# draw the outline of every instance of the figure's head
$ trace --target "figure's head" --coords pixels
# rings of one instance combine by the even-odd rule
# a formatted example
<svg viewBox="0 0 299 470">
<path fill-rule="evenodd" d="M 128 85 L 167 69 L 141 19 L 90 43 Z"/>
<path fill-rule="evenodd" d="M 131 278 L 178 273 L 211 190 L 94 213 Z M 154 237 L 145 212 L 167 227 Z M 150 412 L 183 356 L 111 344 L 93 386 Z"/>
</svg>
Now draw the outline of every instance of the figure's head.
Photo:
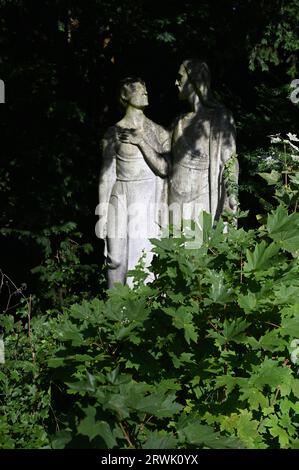
<svg viewBox="0 0 299 470">
<path fill-rule="evenodd" d="M 146 86 L 143 80 L 139 78 L 129 77 L 121 81 L 120 86 L 119 95 L 119 99 L 122 106 L 126 108 L 130 105 L 131 106 L 140 109 L 144 109 L 148 104 L 148 96 Z"/>
<path fill-rule="evenodd" d="M 180 67 L 178 72 L 178 76 L 176 82 L 179 92 L 179 98 L 183 100 L 188 98 L 191 94 L 195 92 L 199 97 L 202 102 L 206 102 L 209 100 L 210 92 L 210 72 L 208 67 L 206 63 L 201 61 L 197 59 L 188 59 L 183 62 Z"/>
</svg>

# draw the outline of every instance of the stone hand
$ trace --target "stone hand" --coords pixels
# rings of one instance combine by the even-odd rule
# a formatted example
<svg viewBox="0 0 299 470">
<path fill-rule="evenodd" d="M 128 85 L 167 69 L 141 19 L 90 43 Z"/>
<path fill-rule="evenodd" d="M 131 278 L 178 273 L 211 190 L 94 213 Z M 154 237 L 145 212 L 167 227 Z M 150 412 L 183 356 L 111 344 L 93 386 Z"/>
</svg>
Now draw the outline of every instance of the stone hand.
<svg viewBox="0 0 299 470">
<path fill-rule="evenodd" d="M 139 146 L 142 140 L 142 135 L 141 130 L 137 129 L 120 129 L 118 130 L 118 134 L 119 140 L 123 143 Z"/>
</svg>

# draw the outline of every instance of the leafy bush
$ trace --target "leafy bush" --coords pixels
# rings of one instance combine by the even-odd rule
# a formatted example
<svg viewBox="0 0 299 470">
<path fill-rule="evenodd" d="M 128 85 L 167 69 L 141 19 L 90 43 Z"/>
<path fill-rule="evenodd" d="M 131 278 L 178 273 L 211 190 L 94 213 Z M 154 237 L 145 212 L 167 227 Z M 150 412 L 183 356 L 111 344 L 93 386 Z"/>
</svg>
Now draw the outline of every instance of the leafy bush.
<svg viewBox="0 0 299 470">
<path fill-rule="evenodd" d="M 144 286 L 144 271 L 135 269 L 135 289 L 120 285 L 107 293 L 107 299 L 84 300 L 65 308 L 56 318 L 50 311 L 48 316 L 29 316 L 28 305 L 19 310 L 15 319 L 7 313 L 2 317 L 8 360 L 2 367 L 1 380 L 6 390 L 2 402 L 4 413 L 2 423 L 3 446 L 68 448 L 201 448 L 298 448 L 299 382 L 298 376 L 299 312 L 299 214 L 297 210 L 299 175 L 292 167 L 288 173 L 269 173 L 260 175 L 271 185 L 275 182 L 275 196 L 278 206 L 260 218 L 262 224 L 256 231 L 232 226 L 227 231 L 221 219 L 214 227 L 210 215 L 204 213 L 201 223 L 202 243 L 196 246 L 185 229 L 179 238 L 165 238 L 153 241 L 155 256 L 151 268 L 155 280 Z M 27 429 L 23 420 L 16 416 L 17 399 L 25 395 L 20 408 L 29 421 Z M 29 420 L 29 412 L 32 408 L 34 412 Z"/>
<path fill-rule="evenodd" d="M 42 309 L 49 306 L 53 309 L 55 307 L 59 308 L 73 303 L 80 299 L 92 297 L 92 293 L 96 292 L 104 281 L 104 277 L 98 264 L 91 264 L 88 256 L 94 251 L 94 247 L 89 243 L 82 243 L 82 233 L 76 230 L 76 224 L 71 221 L 62 225 L 43 229 L 39 231 L 33 232 L 25 230 L 9 229 L 5 228 L 0 230 L 0 235 L 13 237 L 21 241 L 26 246 L 34 247 L 35 251 L 39 250 L 39 264 L 30 270 L 35 276 L 38 286 L 42 293 L 39 297 Z"/>
<path fill-rule="evenodd" d="M 280 134 L 271 136 L 271 146 L 267 150 L 260 148 L 242 155 L 243 161 L 243 170 L 246 174 L 240 188 L 245 195 L 244 199 L 248 199 L 248 192 L 251 196 L 251 207 L 256 207 L 258 211 L 271 211 L 276 207 L 277 203 L 274 198 L 272 185 L 276 185 L 278 189 L 288 188 L 288 192 L 290 199 L 286 198 L 284 202 L 291 207 L 295 208 L 297 199 L 297 190 L 296 181 L 294 186 L 295 193 L 291 194 L 289 185 L 291 184 L 295 173 L 299 171 L 298 138 L 289 132 L 284 139 Z M 270 184 L 266 187 L 262 178 L 257 178 L 257 173 Z"/>
</svg>

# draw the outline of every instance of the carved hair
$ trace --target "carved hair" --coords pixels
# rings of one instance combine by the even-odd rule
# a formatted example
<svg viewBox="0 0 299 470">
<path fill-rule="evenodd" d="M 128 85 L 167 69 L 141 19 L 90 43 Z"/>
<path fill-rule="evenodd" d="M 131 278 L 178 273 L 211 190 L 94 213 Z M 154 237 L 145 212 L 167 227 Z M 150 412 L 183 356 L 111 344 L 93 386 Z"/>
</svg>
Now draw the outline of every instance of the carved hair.
<svg viewBox="0 0 299 470">
<path fill-rule="evenodd" d="M 132 86 L 137 83 L 141 83 L 144 86 L 146 86 L 144 81 L 141 78 L 137 77 L 127 77 L 122 80 L 121 81 L 119 87 L 119 101 L 122 107 L 126 107 L 126 102 L 122 97 L 123 92 L 127 92 L 128 90 L 132 89 Z"/>
</svg>

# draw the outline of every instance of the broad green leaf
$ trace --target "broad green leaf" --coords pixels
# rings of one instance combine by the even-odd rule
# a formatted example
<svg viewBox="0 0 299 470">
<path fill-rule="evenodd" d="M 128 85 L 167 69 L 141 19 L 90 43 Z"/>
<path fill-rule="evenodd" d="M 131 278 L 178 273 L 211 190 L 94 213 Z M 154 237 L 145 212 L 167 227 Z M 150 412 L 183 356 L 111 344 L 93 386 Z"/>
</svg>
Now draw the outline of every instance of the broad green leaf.
<svg viewBox="0 0 299 470">
<path fill-rule="evenodd" d="M 104 405 L 103 403 L 103 408 L 109 410 L 113 411 L 115 415 L 120 417 L 121 419 L 125 419 L 129 417 L 130 415 L 130 409 L 127 402 L 127 395 L 122 393 L 116 393 L 110 395 L 109 399 L 106 399 Z"/>
<path fill-rule="evenodd" d="M 299 380 L 298 378 L 294 378 L 291 385 L 292 392 L 297 399 L 299 399 Z M 298 405 L 297 414 L 299 414 L 299 407 Z M 299 406 L 299 403 L 298 404 Z"/>
<path fill-rule="evenodd" d="M 231 341 L 238 343 L 240 342 L 244 342 L 245 337 L 244 333 L 250 324 L 245 320 L 239 318 L 235 320 L 225 320 L 223 323 L 223 329 L 216 331 L 212 329 L 208 329 L 209 336 L 216 339 L 221 346 Z"/>
<path fill-rule="evenodd" d="M 55 336 L 61 341 L 65 342 L 66 341 L 71 341 L 72 345 L 75 346 L 81 345 L 83 343 L 84 339 L 82 334 L 76 325 L 75 325 L 69 320 L 65 320 L 60 326 L 59 330 L 55 331 Z"/>
<path fill-rule="evenodd" d="M 193 319 L 193 314 L 194 308 L 192 307 L 180 306 L 177 310 L 170 308 L 163 308 L 163 311 L 172 317 L 172 325 L 178 329 L 184 329 L 184 336 L 188 344 L 190 344 L 190 341 L 197 342 L 198 337 L 198 333 L 196 332 L 195 327 L 192 321 Z"/>
<path fill-rule="evenodd" d="M 253 367 L 254 372 L 249 381 L 251 384 L 261 390 L 265 386 L 269 386 L 273 390 L 282 385 L 285 387 L 288 387 L 289 392 L 291 391 L 292 375 L 291 370 L 287 367 L 280 366 L 277 362 L 271 359 L 265 359 L 261 365 Z"/>
<path fill-rule="evenodd" d="M 268 216 L 267 228 L 270 236 L 274 241 L 278 242 L 283 249 L 291 253 L 295 253 L 299 248 L 299 237 L 298 233 L 299 225 L 299 213 L 293 213 L 289 215 L 287 211 L 283 206 L 279 206 L 273 213 Z"/>
<path fill-rule="evenodd" d="M 162 419 L 162 418 L 171 417 L 179 412 L 183 407 L 176 402 L 176 397 L 175 393 L 169 393 L 165 395 L 158 393 L 154 393 L 144 397 L 142 401 L 138 405 L 138 411 L 146 412 L 155 416 Z"/>
<path fill-rule="evenodd" d="M 231 287 L 225 283 L 224 276 L 224 272 L 209 271 L 209 278 L 212 284 L 210 288 L 209 297 L 213 302 L 218 304 L 225 305 L 225 304 L 233 301 L 233 297 L 232 295 L 233 291 Z"/>
<path fill-rule="evenodd" d="M 258 173 L 263 179 L 267 181 L 268 185 L 274 185 L 278 183 L 281 179 L 281 173 L 275 170 L 272 170 L 271 173 L 266 173 L 264 172 Z"/>
<path fill-rule="evenodd" d="M 72 440 L 72 437 L 71 432 L 63 430 L 62 431 L 58 431 L 53 437 L 51 441 L 51 447 L 54 449 L 64 449 L 68 443 Z"/>
<path fill-rule="evenodd" d="M 259 422 L 253 419 L 251 411 L 245 410 L 241 410 L 240 413 L 236 428 L 238 437 L 244 443 L 247 448 L 258 448 L 265 447 L 265 444 L 263 444 L 262 439 L 259 435 L 258 430 Z"/>
<path fill-rule="evenodd" d="M 239 295 L 238 299 L 238 303 L 241 308 L 244 309 L 245 313 L 250 313 L 251 311 L 256 309 L 257 305 L 257 299 L 256 295 L 252 292 L 248 292 L 248 294 L 244 295 Z"/>
<path fill-rule="evenodd" d="M 267 227 L 270 237 L 276 240 L 283 240 L 288 234 L 299 226 L 299 213 L 294 213 L 289 216 L 287 209 L 281 205 L 268 216 Z"/>
<path fill-rule="evenodd" d="M 274 286 L 274 294 L 275 298 L 274 300 L 274 304 L 279 305 L 283 305 L 296 302 L 299 297 L 299 286 L 293 285 L 288 286 L 284 284 L 282 284 L 277 287 Z"/>
<path fill-rule="evenodd" d="M 275 415 L 270 416 L 272 417 L 266 418 L 266 419 L 264 423 L 265 426 L 269 428 L 269 432 L 273 437 L 277 437 L 280 445 L 280 447 L 284 448 L 289 446 L 290 441 L 290 437 L 285 429 L 282 428 L 279 424 L 279 420 L 277 416 Z"/>
<path fill-rule="evenodd" d="M 259 390 L 249 385 L 248 388 L 242 388 L 242 390 L 240 396 L 240 400 L 246 400 L 252 410 L 259 410 L 259 406 L 262 409 L 268 406 L 269 406 L 269 401 L 267 397 Z"/>
<path fill-rule="evenodd" d="M 219 432 L 215 432 L 213 428 L 207 425 L 200 424 L 200 419 L 198 418 L 182 416 L 179 421 L 177 427 L 179 438 L 182 443 L 185 442 L 192 445 L 209 448 L 215 449 L 236 448 L 242 448 L 242 444 L 236 438 L 230 437 L 225 437 L 221 436 Z"/>
<path fill-rule="evenodd" d="M 84 411 L 86 415 L 84 419 L 80 423 L 78 426 L 78 431 L 79 433 L 88 437 L 90 441 L 96 437 L 99 436 L 104 440 L 108 448 L 113 448 L 117 444 L 114 436 L 109 425 L 106 421 L 97 421 L 95 417 L 96 417 L 96 408 L 89 406 L 82 411 Z"/>
<path fill-rule="evenodd" d="M 264 239 L 261 243 L 257 244 L 253 252 L 252 253 L 248 249 L 246 253 L 247 261 L 244 265 L 244 272 L 249 273 L 255 271 L 259 271 L 266 270 L 272 266 L 277 262 L 275 257 L 278 253 L 280 249 L 278 245 L 274 243 L 268 245 Z"/>
<path fill-rule="evenodd" d="M 226 376 L 218 376 L 216 379 L 215 389 L 221 388 L 221 387 L 225 386 L 227 394 L 231 393 L 231 392 L 238 384 L 238 379 L 229 375 L 224 375 Z"/>
<path fill-rule="evenodd" d="M 299 338 L 299 316 L 297 315 L 296 317 L 290 318 L 286 318 L 282 320 L 282 326 L 281 331 L 283 335 L 290 335 L 290 336 L 295 338 Z"/>
<path fill-rule="evenodd" d="M 48 360 L 48 366 L 51 368 L 57 368 L 63 366 L 65 363 L 65 357 L 53 357 Z"/>
<path fill-rule="evenodd" d="M 266 333 L 265 335 L 260 338 L 259 342 L 263 349 L 273 352 L 280 351 L 284 351 L 286 347 L 286 341 L 280 337 L 277 330 L 276 329 Z"/>
<path fill-rule="evenodd" d="M 170 434 L 166 434 L 162 432 L 155 431 L 155 432 L 150 433 L 147 439 L 143 445 L 142 446 L 143 449 L 173 449 L 177 447 L 178 441 L 174 436 Z"/>
<path fill-rule="evenodd" d="M 68 386 L 70 390 L 74 390 L 79 392 L 88 391 L 94 392 L 95 390 L 96 385 L 96 381 L 94 376 L 88 372 L 87 371 L 86 376 L 87 377 L 85 381 L 71 382 L 73 383 L 66 383 Z"/>
</svg>

